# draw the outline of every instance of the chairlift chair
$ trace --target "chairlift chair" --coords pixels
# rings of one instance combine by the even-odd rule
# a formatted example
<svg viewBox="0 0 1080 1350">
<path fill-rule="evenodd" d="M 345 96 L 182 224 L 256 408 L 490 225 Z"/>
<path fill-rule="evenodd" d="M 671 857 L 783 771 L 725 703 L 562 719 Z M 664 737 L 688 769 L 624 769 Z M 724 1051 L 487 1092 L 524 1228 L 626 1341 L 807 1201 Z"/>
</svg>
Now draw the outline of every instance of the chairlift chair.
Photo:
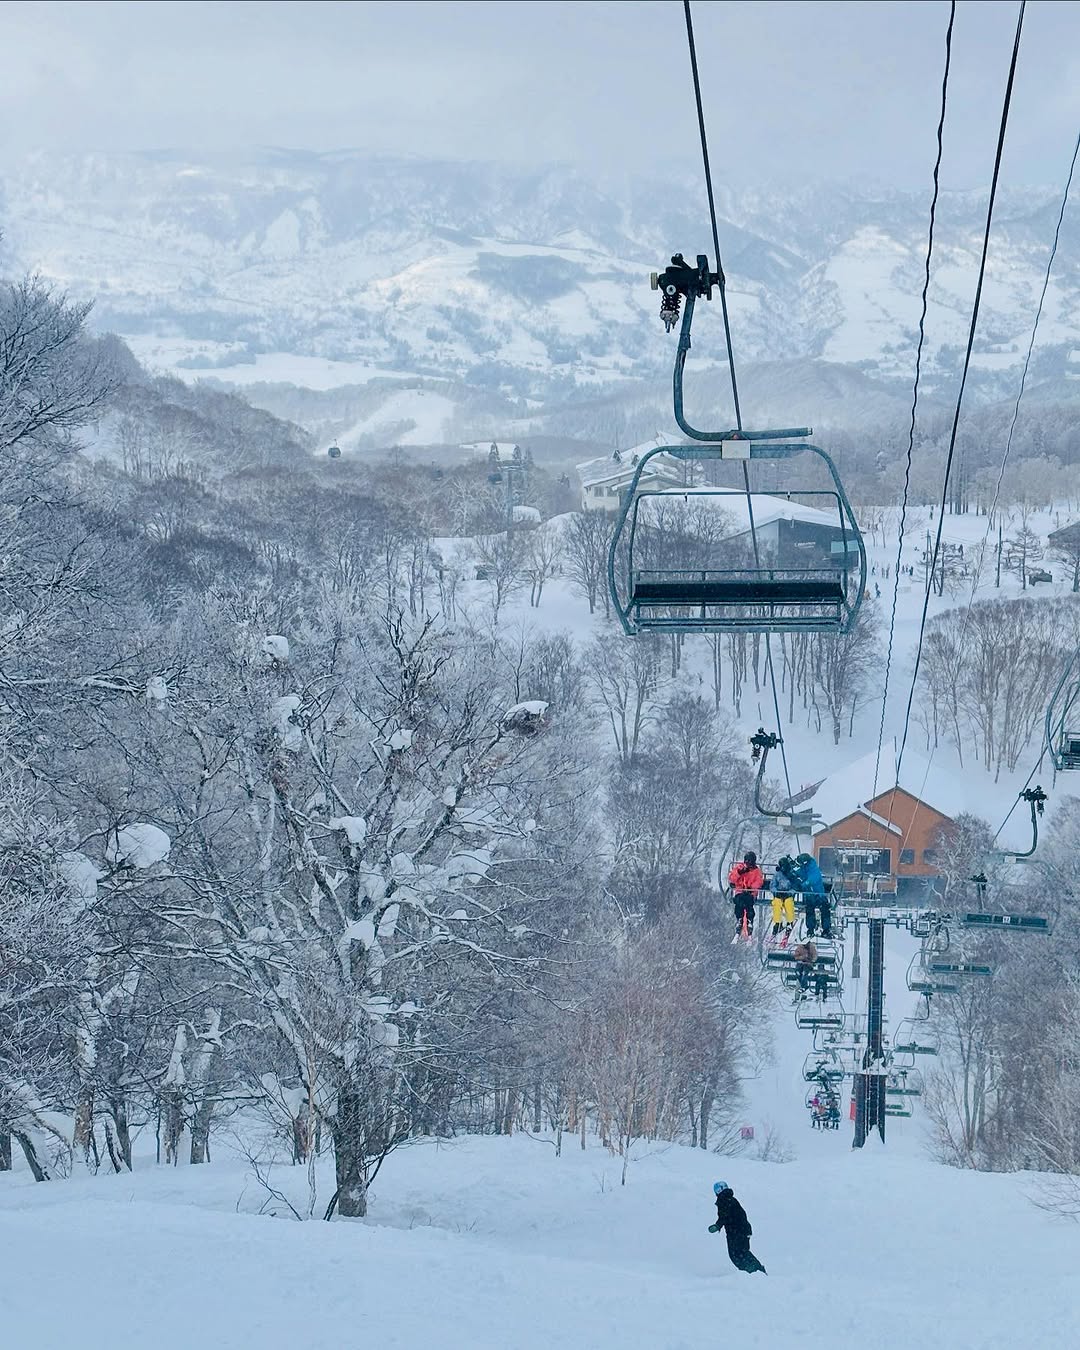
<svg viewBox="0 0 1080 1350">
<path fill-rule="evenodd" d="M 1045 719 L 1045 734 L 1047 748 L 1056 771 L 1080 770 L 1080 684 L 1076 671 L 1080 654 L 1079 649 L 1069 659 L 1048 706 Z"/>
<path fill-rule="evenodd" d="M 970 977 L 987 978 L 993 975 L 993 966 L 963 962 L 932 962 L 928 963 L 926 968 L 931 976 Z"/>
<path fill-rule="evenodd" d="M 918 1070 L 906 1068 L 887 1074 L 885 1090 L 887 1102 L 907 1098 L 916 1098 L 922 1095 L 924 1087 L 922 1076 Z"/>
<path fill-rule="evenodd" d="M 820 1082 L 831 1084 L 842 1082 L 845 1076 L 845 1071 L 838 1056 L 827 1052 L 823 1053 L 815 1049 L 809 1053 L 804 1061 L 802 1073 L 804 1081 L 809 1083 Z"/>
<path fill-rule="evenodd" d="M 906 1098 L 897 1100 L 886 1100 L 885 1107 L 885 1117 L 904 1118 L 909 1118 L 913 1116 L 913 1106 L 911 1100 Z"/>
<path fill-rule="evenodd" d="M 912 992 L 929 996 L 936 994 L 959 994 L 960 986 L 951 979 L 946 979 L 932 973 L 927 962 L 927 953 L 922 949 L 914 955 L 909 964 L 906 981 L 908 989 Z"/>
<path fill-rule="evenodd" d="M 792 969 L 796 963 L 791 947 L 780 949 L 771 949 L 766 952 L 765 961 L 767 968 L 784 971 Z M 838 970 L 840 963 L 839 954 L 834 951 L 823 952 L 819 950 L 815 964 L 815 968 L 830 972 Z"/>
<path fill-rule="evenodd" d="M 816 967 L 807 978 L 812 989 L 816 981 L 821 981 L 830 992 L 838 991 L 842 986 L 842 979 L 839 970 L 832 970 Z M 781 971 L 781 979 L 784 986 L 791 989 L 799 987 L 799 973 L 793 966 Z"/>
<path fill-rule="evenodd" d="M 1046 934 L 1051 930 L 1047 917 L 1027 914 L 1006 914 L 986 912 L 965 912 L 960 919 L 963 927 L 995 931 L 1022 932 Z"/>
<path fill-rule="evenodd" d="M 1080 731 L 1068 731 L 1061 734 L 1056 760 L 1056 764 L 1059 770 L 1073 770 L 1080 769 Z"/>
<path fill-rule="evenodd" d="M 822 1029 L 841 1029 L 844 1024 L 844 1013 L 838 998 L 831 998 L 820 1001 L 808 996 L 796 1005 L 795 1014 L 796 1025 L 801 1029 L 816 1031 Z"/>
<path fill-rule="evenodd" d="M 808 442 L 809 428 L 747 432 L 743 430 L 703 431 L 689 424 L 684 413 L 683 378 L 696 300 L 710 297 L 720 278 L 710 270 L 706 255 L 698 255 L 696 268 L 676 253 L 665 271 L 652 277 L 653 288 L 662 292 L 661 317 L 669 331 L 678 320 L 680 304 L 685 301 L 673 374 L 674 416 L 681 430 L 694 443 L 655 447 L 640 458 L 623 498 L 608 556 L 608 582 L 613 603 L 626 632 L 848 632 L 854 624 L 866 589 L 867 567 L 865 545 L 836 468 L 828 453 Z M 684 541 L 684 557 L 671 547 L 680 543 L 651 528 L 648 517 L 654 501 L 738 499 L 746 503 L 752 521 L 753 505 L 748 493 L 726 488 L 642 489 L 641 481 L 652 460 L 662 454 L 685 465 L 692 474 L 696 467 L 724 460 L 740 462 L 747 474 L 757 460 L 783 461 L 805 453 L 816 455 L 827 469 L 833 488 L 798 494 L 826 498 L 836 508 L 839 538 L 830 542 L 829 563 L 792 567 L 761 556 L 755 528 L 751 528 L 754 556 L 752 566 L 738 560 L 723 539 Z M 685 542 L 690 542 L 693 557 L 685 556 Z"/>
<path fill-rule="evenodd" d="M 639 481 L 651 458 L 660 454 L 701 463 L 726 458 L 781 458 L 780 448 L 792 455 L 804 449 L 827 455 L 808 444 L 774 441 L 756 432 L 760 443 L 744 440 L 724 443 L 750 447 L 749 453 L 725 454 L 724 445 L 656 447 L 643 456 L 626 491 L 609 552 L 609 581 L 613 602 L 626 632 L 849 632 L 863 597 L 866 550 L 842 490 L 800 491 L 800 496 L 826 499 L 830 511 L 835 509 L 838 531 L 836 562 L 794 567 L 760 555 L 750 564 L 741 562 L 732 539 L 664 538 L 655 505 L 700 504 L 727 500 L 737 507 L 746 502 L 746 492 L 731 488 L 639 489 Z M 625 577 L 618 576 L 625 538 Z M 858 556 L 859 567 L 853 567 L 849 559 Z"/>
</svg>

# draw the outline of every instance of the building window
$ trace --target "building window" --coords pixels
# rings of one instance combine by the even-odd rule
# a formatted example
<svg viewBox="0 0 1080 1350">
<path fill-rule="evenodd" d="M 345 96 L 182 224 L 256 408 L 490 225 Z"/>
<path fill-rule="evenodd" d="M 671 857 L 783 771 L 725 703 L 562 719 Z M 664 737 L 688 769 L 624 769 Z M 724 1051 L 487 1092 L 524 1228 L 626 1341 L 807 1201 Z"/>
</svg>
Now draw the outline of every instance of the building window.
<svg viewBox="0 0 1080 1350">
<path fill-rule="evenodd" d="M 834 848 L 822 847 L 818 853 L 818 864 L 823 873 L 830 873 L 836 871 L 836 852 Z"/>
<path fill-rule="evenodd" d="M 841 842 L 836 845 L 835 853 L 838 871 L 844 875 L 865 876 L 869 875 L 884 876 L 891 874 L 891 850 L 878 848 L 864 842 L 848 844 Z"/>
<path fill-rule="evenodd" d="M 928 864 L 933 864 L 937 862 L 938 858 L 938 850 L 933 848 L 928 848 L 923 850 L 922 857 L 923 863 Z"/>
<path fill-rule="evenodd" d="M 903 865 L 913 865 L 915 862 L 915 850 L 910 848 L 904 848 L 900 850 L 899 862 Z"/>
</svg>

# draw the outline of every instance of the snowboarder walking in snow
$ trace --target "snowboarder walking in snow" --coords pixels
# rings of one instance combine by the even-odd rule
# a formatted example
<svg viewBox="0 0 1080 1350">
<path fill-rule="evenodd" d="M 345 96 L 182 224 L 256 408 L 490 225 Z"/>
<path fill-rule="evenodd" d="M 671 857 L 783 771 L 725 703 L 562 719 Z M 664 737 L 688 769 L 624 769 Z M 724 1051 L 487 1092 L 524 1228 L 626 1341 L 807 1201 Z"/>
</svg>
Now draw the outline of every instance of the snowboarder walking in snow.
<svg viewBox="0 0 1080 1350">
<path fill-rule="evenodd" d="M 765 878 L 757 863 L 756 854 L 749 850 L 744 856 L 742 863 L 733 865 L 728 874 L 728 882 L 732 888 L 736 922 L 736 936 L 745 931 L 747 937 L 753 934 L 756 900 L 765 883 Z"/>
<path fill-rule="evenodd" d="M 763 1265 L 750 1250 L 749 1240 L 752 1234 L 752 1228 L 744 1209 L 735 1197 L 732 1190 L 725 1181 L 717 1181 L 713 1187 L 716 1200 L 717 1222 L 709 1227 L 709 1231 L 714 1233 L 725 1230 L 729 1257 L 736 1267 L 746 1273 L 767 1273 Z"/>
<path fill-rule="evenodd" d="M 812 856 L 806 853 L 801 853 L 796 860 L 796 875 L 805 900 L 805 917 L 807 938 L 813 937 L 816 930 L 818 910 L 820 913 L 822 936 L 827 939 L 831 939 L 831 906 L 826 895 L 824 879 L 819 866 Z"/>
</svg>

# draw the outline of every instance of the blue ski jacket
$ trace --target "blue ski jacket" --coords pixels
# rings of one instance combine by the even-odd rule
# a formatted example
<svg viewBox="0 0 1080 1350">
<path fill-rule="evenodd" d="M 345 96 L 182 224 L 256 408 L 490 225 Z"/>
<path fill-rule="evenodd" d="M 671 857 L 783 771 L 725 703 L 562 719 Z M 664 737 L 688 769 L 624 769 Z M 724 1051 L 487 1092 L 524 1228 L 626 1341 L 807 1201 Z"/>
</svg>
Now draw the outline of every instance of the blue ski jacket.
<svg viewBox="0 0 1080 1350">
<path fill-rule="evenodd" d="M 815 860 L 811 859 L 810 861 L 797 867 L 797 874 L 801 884 L 801 890 L 814 894 L 821 895 L 825 894 L 824 880 L 820 868 Z"/>
</svg>

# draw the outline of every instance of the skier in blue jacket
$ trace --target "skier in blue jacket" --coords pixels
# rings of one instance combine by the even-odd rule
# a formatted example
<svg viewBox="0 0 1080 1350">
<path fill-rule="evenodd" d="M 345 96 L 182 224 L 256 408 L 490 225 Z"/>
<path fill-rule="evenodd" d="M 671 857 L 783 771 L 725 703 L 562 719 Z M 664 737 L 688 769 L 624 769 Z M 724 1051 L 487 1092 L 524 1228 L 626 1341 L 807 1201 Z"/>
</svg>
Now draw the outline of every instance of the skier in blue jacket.
<svg viewBox="0 0 1080 1350">
<path fill-rule="evenodd" d="M 796 860 L 796 874 L 805 903 L 806 934 L 808 938 L 814 936 L 817 924 L 817 914 L 820 909 L 822 936 L 827 939 L 831 938 L 831 907 L 826 894 L 824 879 L 819 866 L 812 856 L 806 853 L 800 853 Z"/>
</svg>

